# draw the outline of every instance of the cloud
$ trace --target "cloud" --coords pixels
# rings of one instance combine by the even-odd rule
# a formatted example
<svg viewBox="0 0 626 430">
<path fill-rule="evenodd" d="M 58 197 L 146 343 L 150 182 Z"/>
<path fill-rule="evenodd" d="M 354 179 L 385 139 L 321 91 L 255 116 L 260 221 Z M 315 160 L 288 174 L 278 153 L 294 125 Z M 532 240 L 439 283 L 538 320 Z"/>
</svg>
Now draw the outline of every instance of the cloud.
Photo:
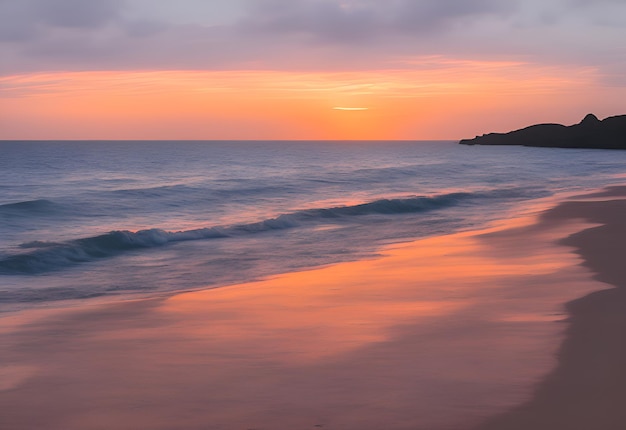
<svg viewBox="0 0 626 430">
<path fill-rule="evenodd" d="M 94 29 L 100 28 L 120 18 L 124 4 L 122 0 L 0 0 L 0 41 L 18 42 L 45 36 L 50 29 L 61 28 Z"/>
<path fill-rule="evenodd" d="M 30 4 L 35 16 L 39 17 L 42 22 L 47 25 L 59 27 L 76 28 L 98 28 L 103 26 L 110 22 L 120 18 L 121 13 L 121 9 L 124 3 L 120 0 L 26 0 L 26 5 Z"/>
<path fill-rule="evenodd" d="M 381 20 L 376 8 L 356 2 L 349 3 L 329 0 L 303 0 L 299 1 L 277 0 L 257 0 L 249 3 L 248 15 L 239 23 L 240 28 L 269 35 L 284 34 L 299 34 L 322 40 L 331 40 L 349 42 L 359 41 L 370 38 L 381 30 Z"/>
<path fill-rule="evenodd" d="M 338 70 L 410 67 L 403 60 L 431 55 L 453 58 L 480 59 L 521 59 L 532 62 L 603 68 L 613 77 L 626 69 L 625 63 L 615 60 L 624 56 L 624 49 L 616 42 L 626 37 L 626 3 L 622 0 L 376 0 L 231 0 L 227 20 L 208 15 L 219 13 L 220 7 L 205 9 L 192 22 L 180 18 L 195 11 L 181 11 L 176 19 L 167 15 L 173 6 L 163 0 L 0 0 L 0 74 L 50 70 L 175 69 L 293 69 Z M 184 2 L 189 7 L 196 2 Z M 200 15 L 207 15 L 205 23 Z"/>
<path fill-rule="evenodd" d="M 394 13 L 394 24 L 397 29 L 414 32 L 443 30 L 449 25 L 467 18 L 489 15 L 504 16 L 515 11 L 517 1 L 504 2 L 493 0 L 449 0 L 445 1 L 429 0 L 415 1 L 403 0 L 394 2 L 396 6 Z"/>
<path fill-rule="evenodd" d="M 19 42 L 31 39 L 35 31 L 35 27 L 32 21 L 32 11 L 28 6 L 27 2 L 21 2 L 13 0 L 0 0 L 0 42 Z"/>
<path fill-rule="evenodd" d="M 134 42 L 138 39 L 151 39 L 168 29 L 167 23 L 144 20 L 129 20 L 124 15 L 129 0 L 0 0 L 0 56 L 7 60 L 0 65 L 0 72 L 52 70 L 85 70 L 119 68 L 132 68 L 140 64 L 132 62 L 132 58 L 141 57 L 142 44 Z"/>
<path fill-rule="evenodd" d="M 331 109 L 335 110 L 344 111 L 365 111 L 370 109 L 366 107 L 334 107 Z"/>
<path fill-rule="evenodd" d="M 507 2 L 492 0 L 390 0 L 386 1 L 360 0 L 251 0 L 248 4 L 248 14 L 241 24 L 243 28 L 268 34 L 298 34 L 308 36 L 316 40 L 346 43 L 369 41 L 380 36 L 407 33 L 418 33 L 443 31 L 455 21 L 474 16 L 509 13 L 514 9 L 515 1 Z"/>
</svg>

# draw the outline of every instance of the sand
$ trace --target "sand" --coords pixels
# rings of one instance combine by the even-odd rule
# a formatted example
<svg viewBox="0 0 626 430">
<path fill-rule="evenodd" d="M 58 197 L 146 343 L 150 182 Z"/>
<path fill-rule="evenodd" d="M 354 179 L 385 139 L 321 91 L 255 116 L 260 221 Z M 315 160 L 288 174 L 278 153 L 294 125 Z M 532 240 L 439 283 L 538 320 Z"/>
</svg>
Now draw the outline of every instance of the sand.
<svg viewBox="0 0 626 430">
<path fill-rule="evenodd" d="M 582 298 L 567 303 L 567 310 L 570 317 L 565 340 L 558 353 L 558 365 L 536 389 L 530 401 L 515 409 L 493 419 L 477 428 L 482 430 L 545 429 L 592 429 L 617 430 L 626 428 L 626 365 L 626 262 L 624 258 L 626 254 L 626 200 L 610 198 L 626 197 L 626 187 L 614 187 L 605 192 L 593 194 L 595 201 L 575 201 L 563 203 L 543 215 L 543 223 L 548 225 L 568 219 L 579 219 L 600 224 L 567 237 L 562 243 L 572 247 L 584 260 L 583 264 L 594 273 L 594 278 L 614 288 L 592 293 Z"/>
<path fill-rule="evenodd" d="M 263 281 L 154 299 L 17 313 L 0 318 L 0 428 L 9 430 L 174 429 L 413 429 L 626 429 L 625 390 L 626 267 L 620 261 L 626 249 L 626 228 L 619 223 L 626 215 L 625 187 L 615 189 L 558 205 L 535 220 L 517 220 L 490 230 L 425 239 L 384 249 L 378 258 L 287 274 Z"/>
</svg>

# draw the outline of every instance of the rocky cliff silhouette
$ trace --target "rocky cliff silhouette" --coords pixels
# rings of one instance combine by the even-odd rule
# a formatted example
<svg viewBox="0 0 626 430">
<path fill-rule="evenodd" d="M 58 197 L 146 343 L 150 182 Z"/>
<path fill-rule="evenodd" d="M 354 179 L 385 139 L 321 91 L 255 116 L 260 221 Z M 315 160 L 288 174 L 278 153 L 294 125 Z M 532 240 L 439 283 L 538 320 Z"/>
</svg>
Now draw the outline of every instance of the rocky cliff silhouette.
<svg viewBox="0 0 626 430">
<path fill-rule="evenodd" d="M 618 149 L 626 149 L 626 115 L 615 116 L 609 117 L 601 121 L 594 114 L 588 114 L 580 123 L 570 126 L 566 126 L 559 124 L 539 124 L 506 133 L 490 133 L 470 139 L 463 139 L 458 143 L 469 145 L 516 145 L 538 147 L 579 148 Z"/>
</svg>

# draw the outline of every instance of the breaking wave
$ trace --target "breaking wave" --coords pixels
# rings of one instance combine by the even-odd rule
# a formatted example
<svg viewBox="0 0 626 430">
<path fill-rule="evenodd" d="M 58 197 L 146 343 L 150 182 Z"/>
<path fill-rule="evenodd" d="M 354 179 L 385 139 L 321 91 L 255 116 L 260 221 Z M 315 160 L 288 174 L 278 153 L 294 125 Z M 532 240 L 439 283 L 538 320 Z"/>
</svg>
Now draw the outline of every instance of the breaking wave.
<svg viewBox="0 0 626 430">
<path fill-rule="evenodd" d="M 275 230 L 283 230 L 316 223 L 335 222 L 368 215 L 389 215 L 412 214 L 453 207 L 464 201 L 481 196 L 481 193 L 458 192 L 429 197 L 416 197 L 392 199 L 383 199 L 357 205 L 307 209 L 281 215 L 277 217 L 257 222 L 227 226 L 218 226 L 182 231 L 168 231 L 154 228 L 137 231 L 113 231 L 100 235 L 61 242 L 37 241 L 20 244 L 24 252 L 6 256 L 0 260 L 0 274 L 37 274 L 56 270 L 82 263 L 114 256 L 134 250 L 161 247 L 174 242 L 235 237 Z M 48 203 L 39 203 L 44 206 Z"/>
</svg>

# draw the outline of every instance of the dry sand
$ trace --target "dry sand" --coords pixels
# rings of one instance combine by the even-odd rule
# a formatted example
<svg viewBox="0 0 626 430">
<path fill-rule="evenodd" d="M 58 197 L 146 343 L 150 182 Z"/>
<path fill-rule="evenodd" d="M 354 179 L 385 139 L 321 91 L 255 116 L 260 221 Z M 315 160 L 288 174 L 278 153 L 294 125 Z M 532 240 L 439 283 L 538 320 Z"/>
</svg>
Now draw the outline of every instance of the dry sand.
<svg viewBox="0 0 626 430">
<path fill-rule="evenodd" d="M 566 202 L 545 213 L 538 223 L 427 239 L 386 249 L 381 257 L 280 276 L 264 281 L 150 300 L 68 309 L 23 312 L 0 319 L 0 430 L 180 429 L 339 429 L 343 430 L 498 429 L 626 429 L 625 331 L 626 327 L 626 264 L 622 264 L 626 243 L 626 200 L 615 200 L 625 189 L 616 188 L 592 201 Z M 565 236 L 562 246 L 554 243 Z"/>
</svg>

